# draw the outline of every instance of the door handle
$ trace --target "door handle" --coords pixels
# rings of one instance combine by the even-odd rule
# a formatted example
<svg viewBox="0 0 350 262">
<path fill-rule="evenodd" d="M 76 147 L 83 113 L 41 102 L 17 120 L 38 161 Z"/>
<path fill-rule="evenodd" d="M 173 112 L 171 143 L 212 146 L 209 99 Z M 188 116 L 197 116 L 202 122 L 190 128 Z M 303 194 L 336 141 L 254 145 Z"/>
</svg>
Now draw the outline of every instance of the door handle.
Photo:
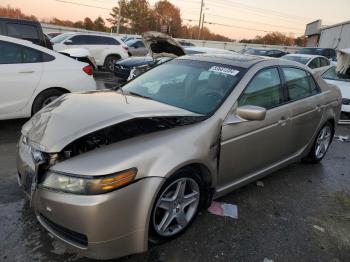
<svg viewBox="0 0 350 262">
<path fill-rule="evenodd" d="M 36 72 L 33 70 L 25 70 L 23 71 L 18 72 L 22 74 L 28 74 Z"/>
<path fill-rule="evenodd" d="M 286 125 L 288 120 L 290 119 L 283 117 L 277 122 L 277 123 L 282 126 L 285 126 Z"/>
<path fill-rule="evenodd" d="M 323 107 L 323 105 L 317 105 L 315 109 L 319 112 L 320 112 Z"/>
</svg>

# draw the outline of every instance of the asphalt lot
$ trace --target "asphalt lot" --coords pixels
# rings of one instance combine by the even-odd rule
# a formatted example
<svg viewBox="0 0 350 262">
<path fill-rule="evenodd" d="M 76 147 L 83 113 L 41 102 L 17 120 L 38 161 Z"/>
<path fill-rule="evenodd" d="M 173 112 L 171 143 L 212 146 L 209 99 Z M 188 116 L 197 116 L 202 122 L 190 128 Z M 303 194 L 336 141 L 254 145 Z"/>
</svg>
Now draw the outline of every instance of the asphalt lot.
<svg viewBox="0 0 350 262">
<path fill-rule="evenodd" d="M 315 165 L 308 165 L 297 163 L 281 170 L 261 180 L 265 186 L 257 186 L 254 182 L 218 200 L 238 205 L 238 219 L 225 218 L 202 212 L 185 234 L 174 240 L 159 246 L 152 246 L 148 253 L 126 257 L 115 261 L 262 261 L 266 258 L 275 261 L 350 261 L 350 142 L 340 142 L 335 139 L 322 163 Z M 20 135 L 20 129 L 26 120 L 0 121 L 0 261 L 91 261 L 76 254 L 59 241 L 51 238 L 36 220 L 28 202 L 17 186 L 15 160 L 16 143 Z M 108 73 L 99 73 L 96 77 L 100 89 L 114 87 L 116 79 Z M 350 127 L 338 126 L 336 135 L 350 135 Z"/>
</svg>

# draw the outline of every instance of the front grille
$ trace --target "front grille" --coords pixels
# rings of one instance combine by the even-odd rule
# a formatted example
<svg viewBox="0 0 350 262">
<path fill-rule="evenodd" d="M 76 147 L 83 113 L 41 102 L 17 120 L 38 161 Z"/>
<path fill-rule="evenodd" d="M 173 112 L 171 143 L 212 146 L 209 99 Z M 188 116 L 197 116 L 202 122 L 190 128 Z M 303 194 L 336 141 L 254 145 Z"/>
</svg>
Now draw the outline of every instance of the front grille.
<svg viewBox="0 0 350 262">
<path fill-rule="evenodd" d="M 40 217 L 43 221 L 46 224 L 58 234 L 69 241 L 74 242 L 83 246 L 86 247 L 88 246 L 88 239 L 86 235 L 73 231 L 57 224 L 53 222 L 44 216 L 45 215 L 40 214 Z"/>
<path fill-rule="evenodd" d="M 350 119 L 350 113 L 345 112 L 341 112 L 340 116 L 340 120 L 344 120 L 349 121 Z"/>
</svg>

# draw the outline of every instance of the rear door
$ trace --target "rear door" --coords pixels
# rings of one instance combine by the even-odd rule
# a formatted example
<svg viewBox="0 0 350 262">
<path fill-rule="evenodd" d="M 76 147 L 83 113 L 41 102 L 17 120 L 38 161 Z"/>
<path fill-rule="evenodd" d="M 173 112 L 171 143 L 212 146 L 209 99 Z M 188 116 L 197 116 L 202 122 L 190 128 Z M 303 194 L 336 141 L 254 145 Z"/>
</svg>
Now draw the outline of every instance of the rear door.
<svg viewBox="0 0 350 262">
<path fill-rule="evenodd" d="M 238 106 L 250 105 L 264 107 L 267 111 L 266 118 L 262 121 L 243 121 L 232 124 L 228 123 L 223 125 L 222 134 L 220 157 L 219 183 L 221 187 L 227 186 L 234 181 L 241 179 L 280 161 L 285 159 L 291 154 L 290 145 L 291 140 L 290 127 L 290 105 L 285 104 L 285 98 L 280 71 L 277 67 L 272 67 L 260 71 L 256 74 L 243 92 L 238 100 Z"/>
<path fill-rule="evenodd" d="M 0 41 L 0 77 L 1 81 L 0 92 L 0 116 L 14 113 L 24 108 L 29 101 L 39 82 L 42 74 L 42 69 L 43 53 L 37 50 L 17 44 L 5 41 Z"/>
<path fill-rule="evenodd" d="M 291 144 L 293 152 L 295 153 L 305 148 L 305 147 L 310 141 L 312 137 L 315 133 L 320 123 L 323 112 L 323 101 L 321 92 L 312 75 L 308 72 L 300 68 L 288 67 L 283 67 L 282 70 L 286 82 L 288 94 L 288 99 L 291 110 L 291 116 L 292 124 L 291 128 L 292 142 Z"/>
</svg>

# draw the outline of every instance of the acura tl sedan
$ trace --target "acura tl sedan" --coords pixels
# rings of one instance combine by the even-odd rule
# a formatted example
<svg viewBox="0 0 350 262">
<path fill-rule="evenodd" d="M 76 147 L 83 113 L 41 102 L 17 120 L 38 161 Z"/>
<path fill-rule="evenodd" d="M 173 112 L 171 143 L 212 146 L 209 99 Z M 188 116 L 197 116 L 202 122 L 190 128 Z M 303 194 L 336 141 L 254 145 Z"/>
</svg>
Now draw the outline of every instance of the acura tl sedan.
<svg viewBox="0 0 350 262">
<path fill-rule="evenodd" d="M 193 222 L 199 210 L 207 208 L 212 200 L 300 159 L 315 163 L 321 161 L 331 144 L 335 126 L 338 120 L 341 104 L 340 91 L 335 87 L 328 86 L 320 76 L 314 77 L 306 66 L 293 62 L 254 56 L 213 54 L 180 57 L 159 66 L 136 78 L 117 91 L 109 91 L 67 94 L 48 105 L 35 115 L 24 125 L 18 147 L 18 181 L 30 200 L 39 221 L 50 233 L 90 258 L 108 259 L 147 251 L 149 240 L 159 243 L 179 235 Z"/>
</svg>

